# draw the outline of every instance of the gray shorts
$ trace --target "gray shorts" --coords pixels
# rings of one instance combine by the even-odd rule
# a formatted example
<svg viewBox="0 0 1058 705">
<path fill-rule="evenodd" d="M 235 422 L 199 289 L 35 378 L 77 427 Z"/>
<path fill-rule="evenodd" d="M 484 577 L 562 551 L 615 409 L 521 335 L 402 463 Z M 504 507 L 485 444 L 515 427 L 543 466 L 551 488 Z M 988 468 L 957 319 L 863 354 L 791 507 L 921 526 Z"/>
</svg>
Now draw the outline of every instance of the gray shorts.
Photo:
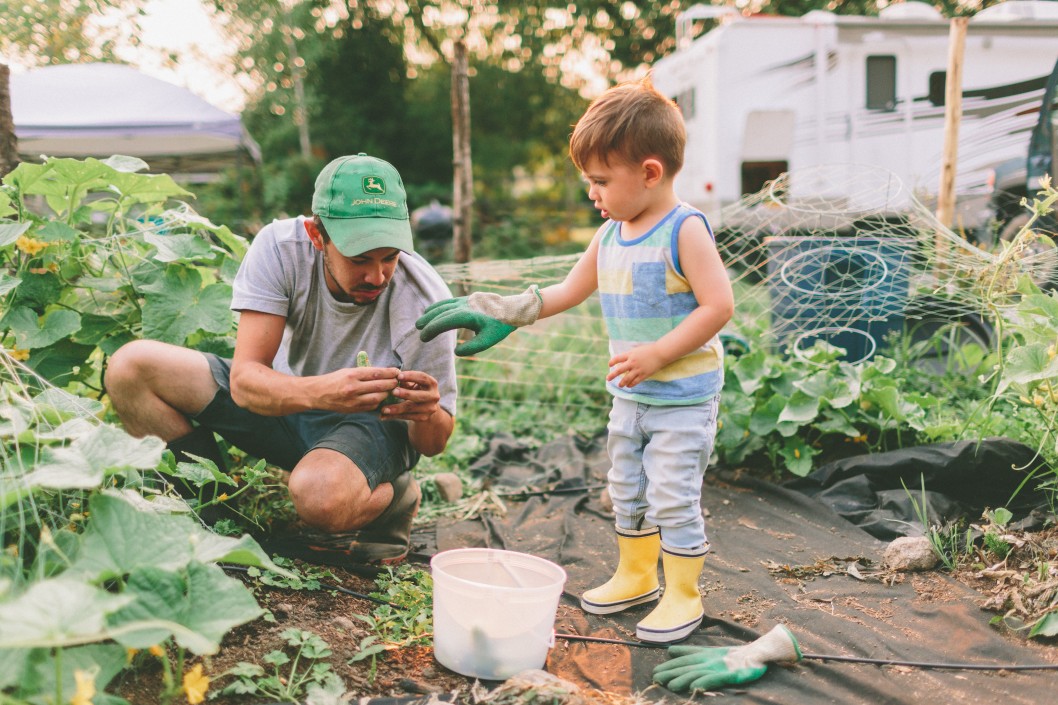
<svg viewBox="0 0 1058 705">
<path fill-rule="evenodd" d="M 307 411 L 279 417 L 261 416 L 236 405 L 230 394 L 230 376 L 231 360 L 204 352 L 219 389 L 211 402 L 193 418 L 197 423 L 217 433 L 228 442 L 245 452 L 287 470 L 292 470 L 305 454 L 312 449 L 325 448 L 342 453 L 360 468 L 371 488 L 392 480 L 415 465 L 421 456 L 409 442 L 407 423 L 402 421 L 382 421 L 376 414 L 368 413 L 345 414 L 322 411 Z"/>
</svg>

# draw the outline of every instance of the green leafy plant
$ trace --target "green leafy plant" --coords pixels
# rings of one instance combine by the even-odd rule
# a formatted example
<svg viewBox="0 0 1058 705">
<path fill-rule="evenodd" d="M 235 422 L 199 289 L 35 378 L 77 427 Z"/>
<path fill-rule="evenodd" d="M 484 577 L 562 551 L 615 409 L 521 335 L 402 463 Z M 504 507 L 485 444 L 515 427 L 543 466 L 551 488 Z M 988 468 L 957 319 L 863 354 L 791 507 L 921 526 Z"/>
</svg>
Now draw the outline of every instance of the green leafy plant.
<svg viewBox="0 0 1058 705">
<path fill-rule="evenodd" d="M 0 484 L 0 608 L 5 624 L 0 640 L 0 693 L 16 700 L 63 702 L 106 687 L 127 666 L 125 651 L 167 644 L 181 665 L 184 653 L 215 654 L 225 632 L 262 614 L 248 588 L 219 569 L 218 562 L 256 567 L 286 575 L 250 537 L 224 537 L 206 530 L 188 511 L 188 505 L 161 492 L 163 475 L 196 488 L 195 510 L 242 496 L 263 481 L 260 463 L 241 471 L 238 485 L 207 462 L 176 465 L 157 438 L 136 439 L 104 421 L 109 408 L 98 400 L 106 358 L 125 342 L 142 336 L 219 353 L 231 350 L 230 283 L 247 243 L 198 215 L 183 201 L 191 195 L 166 176 L 142 173 L 148 166 L 138 158 L 115 157 L 105 160 L 48 159 L 42 164 L 23 163 L 3 178 L 0 193 Z M 162 699 L 179 692 L 172 667 Z"/>
<path fill-rule="evenodd" d="M 993 531 L 989 531 L 984 534 L 982 538 L 985 549 L 1000 559 L 1004 559 L 1009 553 L 1011 549 L 1011 545 L 997 533 Z"/>
<path fill-rule="evenodd" d="M 241 662 L 224 673 L 221 677 L 230 677 L 234 680 L 222 690 L 222 694 L 245 694 L 263 696 L 282 702 L 298 703 L 313 687 L 340 694 L 345 689 L 340 677 L 332 671 L 330 663 L 325 660 L 333 654 L 326 641 L 312 632 L 291 628 L 281 633 L 287 644 L 286 650 L 272 650 L 261 659 L 269 668 L 253 663 Z"/>
<path fill-rule="evenodd" d="M 383 643 L 393 646 L 404 646 L 430 643 L 432 638 L 432 601 L 433 579 L 428 571 L 408 565 L 388 567 L 375 578 L 378 588 L 371 596 L 385 602 L 374 609 L 370 615 L 354 615 L 367 624 Z"/>
<path fill-rule="evenodd" d="M 1031 217 L 1002 252 L 992 273 L 983 283 L 987 301 L 997 320 L 999 346 L 997 363 L 991 379 L 994 383 L 994 392 L 988 400 L 989 409 L 1018 418 L 1025 430 L 1026 441 L 1035 447 L 1050 470 L 1051 478 L 1036 478 L 1036 488 L 1046 494 L 1053 514 L 1058 503 L 1058 290 L 1043 291 L 1022 268 L 1020 257 L 1033 243 L 1042 239 L 1051 242 L 1048 235 L 1035 229 L 1037 220 L 1053 212 L 1058 199 L 1058 192 L 1049 178 L 1042 181 L 1042 191 L 1031 201 L 1022 202 L 1031 210 Z M 1026 487 L 1034 479 L 1030 473 L 1021 486 Z"/>
<path fill-rule="evenodd" d="M 956 570 L 962 557 L 966 556 L 973 545 L 972 531 L 968 528 L 964 532 L 959 522 L 951 522 L 943 526 L 931 520 L 928 510 L 929 506 L 926 494 L 924 477 L 920 477 L 920 499 L 915 497 L 903 482 L 901 483 L 912 505 L 913 510 L 922 528 L 923 534 L 928 540 L 934 552 L 949 572 Z"/>
<path fill-rule="evenodd" d="M 248 569 L 248 575 L 266 586 L 275 587 L 291 590 L 301 590 L 314 591 L 322 589 L 322 581 L 327 580 L 338 583 L 338 578 L 332 571 L 325 567 L 295 561 L 290 559 L 277 556 L 272 559 L 276 565 L 284 569 L 282 573 L 252 567 Z"/>
<path fill-rule="evenodd" d="M 370 615 L 353 615 L 367 624 L 373 633 L 361 640 L 357 653 L 347 661 L 351 664 L 370 659 L 369 679 L 372 683 L 377 670 L 377 659 L 387 651 L 405 646 L 430 644 L 432 640 L 432 577 L 428 571 L 405 565 L 395 568 L 389 567 L 376 578 L 377 589 L 371 596 L 386 602 L 374 609 Z"/>
<path fill-rule="evenodd" d="M 936 376 L 891 357 L 877 355 L 868 362 L 855 365 L 841 360 L 842 350 L 822 341 L 796 355 L 783 355 L 769 351 L 765 345 L 727 360 L 727 380 L 721 402 L 716 449 L 720 462 L 734 466 L 759 458 L 777 471 L 783 470 L 802 477 L 820 462 L 862 453 L 905 447 L 921 443 L 957 438 L 964 428 L 963 408 L 940 394 Z"/>
<path fill-rule="evenodd" d="M 379 643 L 379 637 L 376 633 L 363 638 L 358 646 L 358 651 L 347 661 L 350 665 L 370 658 L 370 664 L 368 678 L 368 683 L 373 683 L 377 672 L 377 664 L 379 655 L 392 648 L 383 643 Z"/>
<path fill-rule="evenodd" d="M 192 197 L 168 176 L 142 173 L 148 165 L 137 158 L 115 156 L 105 160 L 48 158 L 43 164 L 23 163 L 3 178 L 0 194 L 0 347 L 58 386 L 80 384 L 100 392 L 100 374 L 107 357 L 128 340 L 145 337 L 186 346 L 230 350 L 234 320 L 228 307 L 231 280 L 247 245 L 243 239 L 197 215 L 186 203 L 174 200 Z"/>
</svg>

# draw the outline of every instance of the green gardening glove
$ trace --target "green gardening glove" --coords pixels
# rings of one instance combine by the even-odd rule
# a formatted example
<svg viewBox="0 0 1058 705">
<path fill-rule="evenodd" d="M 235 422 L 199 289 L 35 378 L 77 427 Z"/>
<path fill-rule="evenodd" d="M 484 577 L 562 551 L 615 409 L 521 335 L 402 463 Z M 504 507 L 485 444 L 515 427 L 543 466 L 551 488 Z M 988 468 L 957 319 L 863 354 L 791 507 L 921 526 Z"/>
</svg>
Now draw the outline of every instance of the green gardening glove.
<svg viewBox="0 0 1058 705">
<path fill-rule="evenodd" d="M 802 658 L 798 643 L 790 630 L 782 625 L 777 625 L 768 633 L 747 645 L 732 647 L 670 646 L 667 651 L 673 658 L 658 665 L 653 672 L 653 680 L 674 692 L 713 690 L 726 685 L 737 685 L 757 680 L 766 672 L 768 662 L 793 663 Z"/>
<path fill-rule="evenodd" d="M 481 352 L 499 343 L 518 327 L 529 325 L 537 320 L 542 304 L 542 299 L 537 286 L 533 285 L 522 294 L 510 296 L 501 296 L 494 293 L 476 292 L 468 296 L 444 300 L 430 305 L 414 325 L 421 331 L 420 340 L 427 342 L 444 332 L 464 328 L 474 331 L 475 336 L 454 348 L 457 356 L 466 356 Z"/>
</svg>

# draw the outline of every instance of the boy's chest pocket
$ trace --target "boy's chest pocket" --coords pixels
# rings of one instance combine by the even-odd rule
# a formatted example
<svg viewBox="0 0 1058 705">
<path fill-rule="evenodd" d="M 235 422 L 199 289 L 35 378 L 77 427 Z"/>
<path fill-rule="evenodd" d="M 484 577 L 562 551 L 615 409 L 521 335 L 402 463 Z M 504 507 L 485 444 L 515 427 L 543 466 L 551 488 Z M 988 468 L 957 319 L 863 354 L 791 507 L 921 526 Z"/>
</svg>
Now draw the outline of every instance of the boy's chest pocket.
<svg viewBox="0 0 1058 705">
<path fill-rule="evenodd" d="M 645 262 L 633 264 L 632 272 L 633 294 L 637 302 L 644 305 L 656 308 L 660 314 L 662 308 L 667 306 L 666 275 L 666 265 L 662 262 Z"/>
</svg>

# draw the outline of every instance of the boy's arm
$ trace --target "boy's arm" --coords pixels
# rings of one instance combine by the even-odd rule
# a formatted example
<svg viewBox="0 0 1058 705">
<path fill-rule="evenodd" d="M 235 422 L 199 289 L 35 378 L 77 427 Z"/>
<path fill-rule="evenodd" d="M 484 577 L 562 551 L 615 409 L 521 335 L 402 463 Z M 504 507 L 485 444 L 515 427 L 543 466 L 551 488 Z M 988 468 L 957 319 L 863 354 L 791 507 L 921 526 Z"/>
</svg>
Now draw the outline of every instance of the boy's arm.
<svg viewBox="0 0 1058 705">
<path fill-rule="evenodd" d="M 674 329 L 653 343 L 638 346 L 611 359 L 608 381 L 622 375 L 619 387 L 631 387 L 646 379 L 665 366 L 699 348 L 719 332 L 732 316 L 734 311 L 733 293 L 728 275 L 715 245 L 703 221 L 698 218 L 687 218 L 681 226 L 678 242 L 679 262 L 699 305 Z"/>
<path fill-rule="evenodd" d="M 422 341 L 427 342 L 441 333 L 461 328 L 472 330 L 475 334 L 470 340 L 458 345 L 455 350 L 457 356 L 477 354 L 500 342 L 519 327 L 530 325 L 541 317 L 557 314 L 584 301 L 597 288 L 596 261 L 598 249 L 597 239 L 592 242 L 562 283 L 548 287 L 542 291 L 535 285 L 518 295 L 504 296 L 489 292 L 477 292 L 469 296 L 444 300 L 430 305 L 416 322 Z"/>
<path fill-rule="evenodd" d="M 592 240 L 588 247 L 561 283 L 549 286 L 540 290 L 542 304 L 538 318 L 545 318 L 565 311 L 585 301 L 598 287 L 597 260 L 599 244 L 598 245 L 598 233 Z"/>
</svg>

